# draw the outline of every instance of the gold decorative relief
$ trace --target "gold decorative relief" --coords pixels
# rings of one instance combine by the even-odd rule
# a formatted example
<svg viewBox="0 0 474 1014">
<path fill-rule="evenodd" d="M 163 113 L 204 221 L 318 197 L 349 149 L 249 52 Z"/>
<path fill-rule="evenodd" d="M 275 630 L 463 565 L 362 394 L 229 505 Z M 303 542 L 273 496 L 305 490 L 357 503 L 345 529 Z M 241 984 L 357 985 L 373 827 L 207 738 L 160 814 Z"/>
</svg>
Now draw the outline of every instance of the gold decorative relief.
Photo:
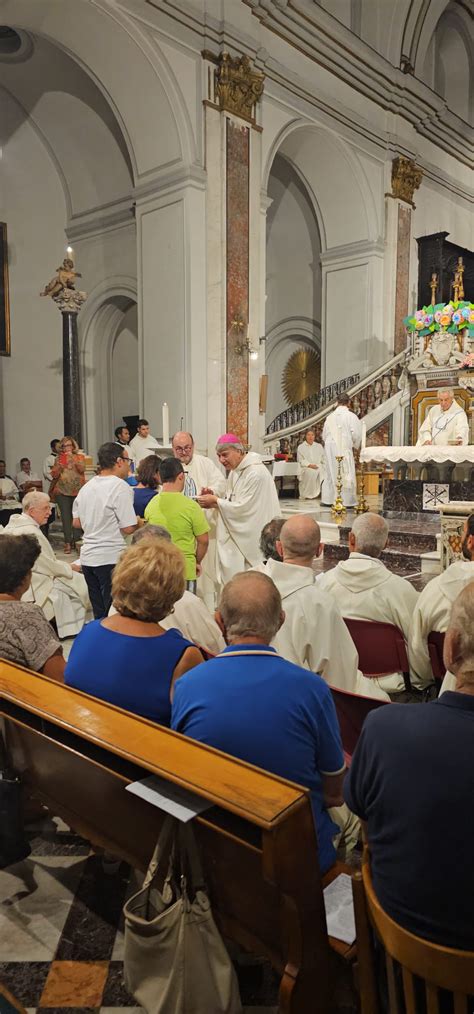
<svg viewBox="0 0 474 1014">
<path fill-rule="evenodd" d="M 250 122 L 254 121 L 256 104 L 260 99 L 263 92 L 265 74 L 252 69 L 249 56 L 233 57 L 225 51 L 220 57 L 215 73 L 215 93 L 220 110 L 230 112 Z"/>
<path fill-rule="evenodd" d="M 310 349 L 300 348 L 291 355 L 284 369 L 282 381 L 282 390 L 288 404 L 292 406 L 297 404 L 306 398 L 317 393 L 320 389 L 320 361 L 316 352 Z"/>
<path fill-rule="evenodd" d="M 414 161 L 403 156 L 399 156 L 392 161 L 392 197 L 401 199 L 415 208 L 413 201 L 414 192 L 419 188 L 423 176 L 423 172 L 421 168 L 417 167 Z"/>
</svg>

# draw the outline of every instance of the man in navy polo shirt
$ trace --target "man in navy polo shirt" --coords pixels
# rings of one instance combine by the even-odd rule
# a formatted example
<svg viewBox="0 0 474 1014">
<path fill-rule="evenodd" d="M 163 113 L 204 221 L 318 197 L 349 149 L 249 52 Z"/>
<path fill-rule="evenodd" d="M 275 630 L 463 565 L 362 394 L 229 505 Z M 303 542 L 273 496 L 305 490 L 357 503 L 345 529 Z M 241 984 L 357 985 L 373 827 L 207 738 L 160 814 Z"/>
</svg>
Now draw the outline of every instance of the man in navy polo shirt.
<svg viewBox="0 0 474 1014">
<path fill-rule="evenodd" d="M 335 862 L 336 854 L 333 840 L 344 830 L 346 849 L 357 840 L 358 824 L 344 806 L 341 814 L 328 808 L 341 806 L 344 759 L 336 714 L 329 688 L 321 677 L 283 659 L 269 644 L 284 620 L 280 595 L 274 583 L 264 574 L 249 571 L 235 576 L 224 588 L 216 617 L 228 647 L 216 657 L 183 676 L 175 684 L 171 727 L 184 734 L 310 789 L 317 832 L 320 868 L 323 873 Z"/>
<path fill-rule="evenodd" d="M 470 859 L 474 828 L 474 587 L 473 580 L 454 601 L 450 623 L 445 639 L 444 660 L 446 667 L 456 676 L 456 689 L 425 705 L 394 704 L 371 713 L 367 718 L 353 758 L 345 789 L 346 804 L 366 823 L 374 887 L 381 905 L 392 918 L 413 933 L 441 945 L 466 950 L 474 950 L 474 867 Z"/>
</svg>

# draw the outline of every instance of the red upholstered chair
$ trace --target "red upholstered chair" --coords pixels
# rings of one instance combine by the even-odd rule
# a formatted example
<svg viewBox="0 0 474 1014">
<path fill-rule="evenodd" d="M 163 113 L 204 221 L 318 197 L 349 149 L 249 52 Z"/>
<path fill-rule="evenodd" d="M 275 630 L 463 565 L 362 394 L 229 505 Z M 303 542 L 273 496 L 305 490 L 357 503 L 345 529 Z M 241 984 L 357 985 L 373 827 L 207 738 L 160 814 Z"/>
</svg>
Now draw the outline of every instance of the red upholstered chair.
<svg viewBox="0 0 474 1014">
<path fill-rule="evenodd" d="M 437 631 L 431 631 L 428 637 L 428 648 L 431 666 L 434 678 L 439 688 L 444 678 L 446 672 L 446 668 L 443 661 L 443 651 L 445 634 Z"/>
<path fill-rule="evenodd" d="M 409 665 L 404 637 L 400 629 L 390 623 L 356 619 L 343 617 L 359 654 L 359 666 L 364 676 L 371 678 L 378 678 L 396 672 L 402 671 L 406 690 L 412 691 L 409 672 Z"/>
<path fill-rule="evenodd" d="M 343 747 L 347 766 L 349 766 L 363 726 L 366 716 L 372 711 L 391 703 L 388 701 L 373 699 L 350 693 L 336 688 L 330 687 L 331 692 L 335 706 L 340 728 Z"/>
</svg>

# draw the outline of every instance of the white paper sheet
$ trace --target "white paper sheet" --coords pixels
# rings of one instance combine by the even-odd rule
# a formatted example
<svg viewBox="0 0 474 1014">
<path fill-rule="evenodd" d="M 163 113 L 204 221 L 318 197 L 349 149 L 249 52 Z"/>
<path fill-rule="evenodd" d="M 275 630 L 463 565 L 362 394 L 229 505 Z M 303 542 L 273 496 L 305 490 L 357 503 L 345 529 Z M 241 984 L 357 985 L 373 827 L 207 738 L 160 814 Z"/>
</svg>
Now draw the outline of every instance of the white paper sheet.
<svg viewBox="0 0 474 1014">
<path fill-rule="evenodd" d="M 126 785 L 126 790 L 137 795 L 153 805 L 183 822 L 187 822 L 213 805 L 207 800 L 192 792 L 156 776 L 150 776 L 142 780 Z"/>
<path fill-rule="evenodd" d="M 346 874 L 340 874 L 323 890 L 327 924 L 328 935 L 352 945 L 356 937 L 355 921 L 352 892 L 351 877 Z"/>
</svg>

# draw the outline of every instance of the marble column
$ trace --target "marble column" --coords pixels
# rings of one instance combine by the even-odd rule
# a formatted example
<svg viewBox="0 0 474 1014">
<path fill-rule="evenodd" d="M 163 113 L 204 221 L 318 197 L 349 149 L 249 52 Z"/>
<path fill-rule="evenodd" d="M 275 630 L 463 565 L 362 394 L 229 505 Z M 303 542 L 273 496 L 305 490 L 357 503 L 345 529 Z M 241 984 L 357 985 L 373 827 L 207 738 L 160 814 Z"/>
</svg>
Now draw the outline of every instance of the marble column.
<svg viewBox="0 0 474 1014">
<path fill-rule="evenodd" d="M 249 388 L 249 348 L 258 348 L 258 318 L 255 299 L 251 298 L 250 276 L 258 275 L 260 267 L 259 246 L 259 205 L 251 189 L 259 186 L 252 164 L 259 156 L 259 147 L 254 140 L 261 132 L 255 121 L 256 105 L 263 91 L 263 75 L 253 70 L 247 57 L 233 58 L 224 52 L 218 57 L 206 52 L 203 57 L 207 62 L 207 97 L 205 101 L 208 187 L 208 225 L 207 236 L 208 268 L 208 327 L 209 445 L 223 429 L 237 433 L 245 444 L 258 438 L 257 427 L 249 423 L 249 409 L 258 416 L 258 404 L 249 407 L 249 392 L 256 387 Z"/>
<path fill-rule="evenodd" d="M 401 156 L 394 159 L 392 163 L 392 192 L 386 195 L 387 201 L 396 207 L 387 209 L 387 247 L 396 250 L 395 261 L 394 324 L 394 354 L 396 355 L 406 348 L 406 330 L 402 319 L 408 315 L 409 308 L 410 260 L 412 211 L 415 207 L 413 200 L 415 190 L 419 188 L 422 178 L 422 170 L 411 160 Z"/>
<path fill-rule="evenodd" d="M 64 422 L 64 433 L 72 436 L 82 448 L 82 428 L 80 382 L 79 371 L 79 352 L 78 341 L 77 312 L 62 311 L 63 361 L 63 400 Z"/>
</svg>

